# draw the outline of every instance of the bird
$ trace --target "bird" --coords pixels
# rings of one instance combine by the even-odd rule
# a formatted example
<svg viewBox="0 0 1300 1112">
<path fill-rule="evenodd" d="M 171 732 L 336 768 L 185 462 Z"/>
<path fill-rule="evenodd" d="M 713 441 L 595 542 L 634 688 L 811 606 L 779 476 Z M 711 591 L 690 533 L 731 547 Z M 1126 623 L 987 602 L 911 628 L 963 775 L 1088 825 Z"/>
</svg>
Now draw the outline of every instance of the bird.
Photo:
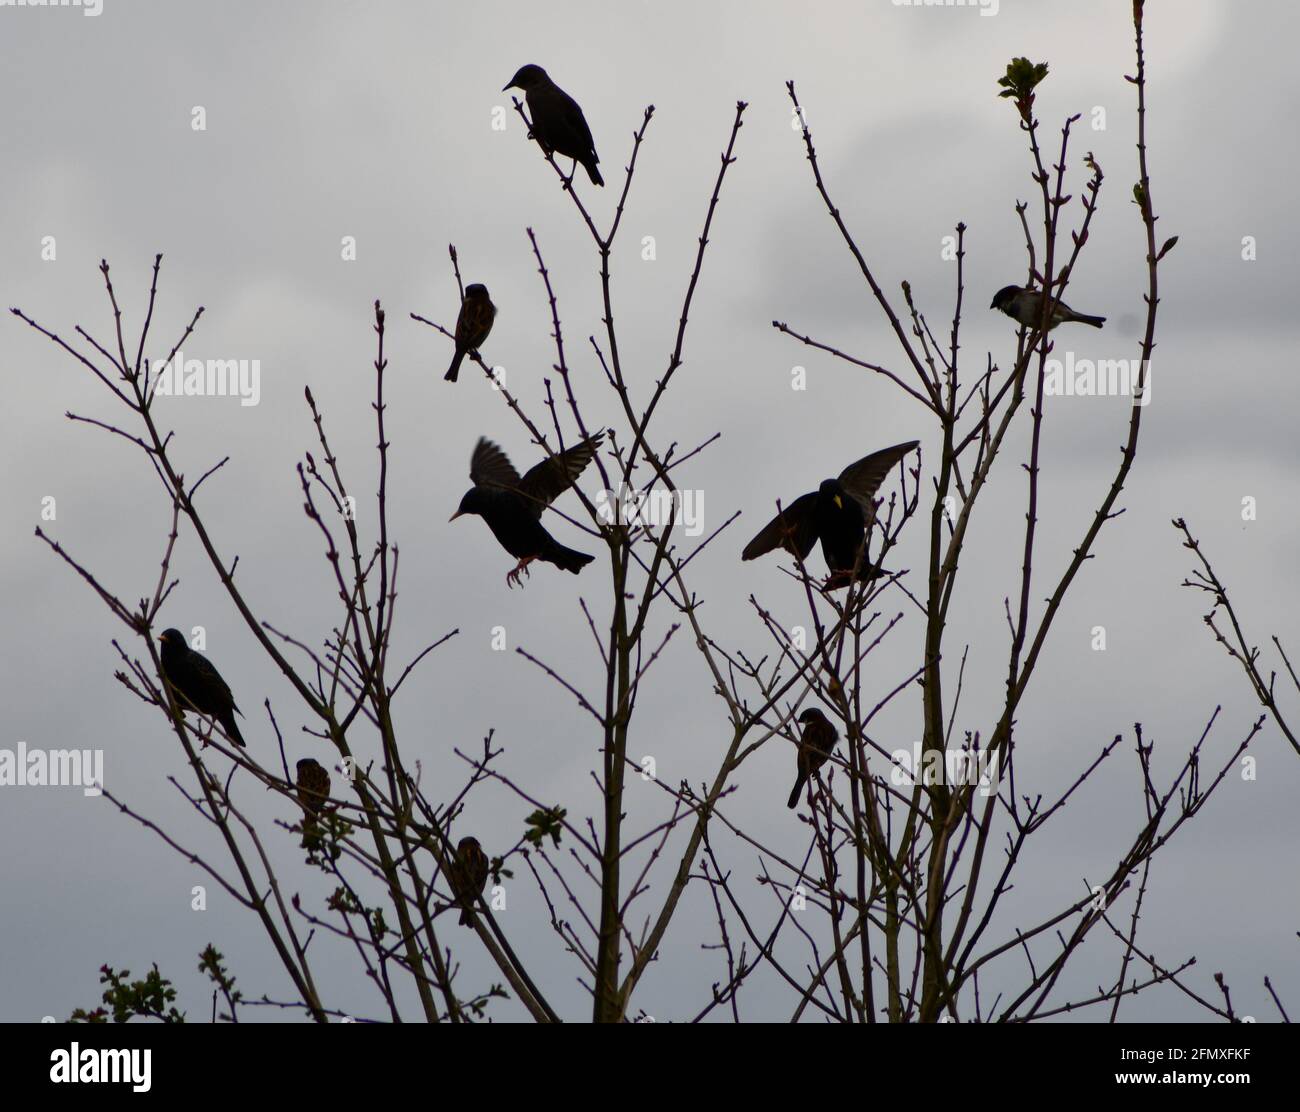
<svg viewBox="0 0 1300 1112">
<path fill-rule="evenodd" d="M 463 497 L 457 511 L 448 521 L 453 521 L 465 514 L 475 514 L 484 518 L 498 541 L 519 563 L 506 577 L 508 587 L 518 584 L 521 573 L 527 576 L 529 563 L 539 559 L 576 574 L 595 557 L 564 547 L 540 523 L 541 512 L 557 497 L 571 486 L 592 459 L 603 436 L 603 430 L 535 466 L 521 479 L 502 449 L 487 438 L 479 439 L 471 457 L 470 478 L 474 485 Z"/>
<path fill-rule="evenodd" d="M 554 83 L 543 68 L 533 63 L 521 67 L 502 91 L 517 87 L 524 92 L 531 119 L 531 133 L 545 152 L 569 158 L 583 165 L 594 185 L 603 187 L 604 181 L 596 167 L 599 161 L 590 130 L 580 107 L 572 98 Z M 572 174 L 565 180 L 572 181 Z"/>
<path fill-rule="evenodd" d="M 497 310 L 491 301 L 486 286 L 480 283 L 472 283 L 465 288 L 464 294 L 455 329 L 455 353 L 449 368 L 444 377 L 445 381 L 456 382 L 463 358 L 469 351 L 478 349 L 487 338 L 492 328 Z"/>
<path fill-rule="evenodd" d="M 162 647 L 160 655 L 162 675 L 176 696 L 177 705 L 183 710 L 192 710 L 215 719 L 233 743 L 241 747 L 246 745 L 233 716 L 238 710 L 230 689 L 212 664 L 202 655 L 190 648 L 179 630 L 170 627 L 159 636 Z"/>
<path fill-rule="evenodd" d="M 454 859 L 449 863 L 448 880 L 455 898 L 455 905 L 462 909 L 459 919 L 459 925 L 465 925 L 469 922 L 474 901 L 485 889 L 490 867 L 488 859 L 476 838 L 472 836 L 466 836 L 458 843 Z"/>
<path fill-rule="evenodd" d="M 742 552 L 742 560 L 749 561 L 781 547 L 802 561 L 808 557 L 816 541 L 820 542 L 829 573 L 826 586 L 831 589 L 848 585 L 868 528 L 875 517 L 874 494 L 894 466 L 920 444 L 911 440 L 871 454 L 846 467 L 837 478 L 824 480 L 816 491 L 800 496 L 787 506 L 752 539 Z M 880 573 L 878 568 L 872 568 L 864 558 L 856 578 L 861 582 L 876 578 Z"/>
<path fill-rule="evenodd" d="M 325 767 L 312 758 L 302 758 L 296 764 L 297 776 L 296 783 L 298 799 L 304 811 L 302 847 L 313 850 L 319 847 L 321 839 L 318 819 L 330 794 L 331 786 L 330 776 Z"/>
<path fill-rule="evenodd" d="M 787 807 L 792 810 L 797 807 L 800 795 L 806 782 L 826 763 L 838 740 L 837 730 L 820 709 L 809 708 L 799 716 L 798 721 L 804 725 L 797 752 L 797 779 L 788 800 Z"/>
<path fill-rule="evenodd" d="M 1041 291 L 1035 288 L 1011 285 L 1002 288 L 994 296 L 989 308 L 997 309 L 1026 327 L 1034 328 L 1040 323 L 1043 311 Z M 1106 317 L 1077 313 L 1062 301 L 1055 307 L 1048 329 L 1050 331 L 1060 324 L 1068 322 L 1079 322 L 1101 329 Z"/>
</svg>

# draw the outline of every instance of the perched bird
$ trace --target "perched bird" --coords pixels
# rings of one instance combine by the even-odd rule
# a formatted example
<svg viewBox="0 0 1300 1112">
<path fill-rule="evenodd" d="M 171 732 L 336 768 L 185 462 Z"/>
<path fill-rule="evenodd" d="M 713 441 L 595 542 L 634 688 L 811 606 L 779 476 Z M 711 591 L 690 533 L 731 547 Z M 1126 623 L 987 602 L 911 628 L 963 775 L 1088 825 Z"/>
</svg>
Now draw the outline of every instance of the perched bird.
<svg viewBox="0 0 1300 1112">
<path fill-rule="evenodd" d="M 532 134 L 544 151 L 572 159 L 583 165 L 594 185 L 603 187 L 604 181 L 596 167 L 599 162 L 591 133 L 581 109 L 575 101 L 555 84 L 540 66 L 530 64 L 521 67 L 503 90 L 518 88 L 524 92 L 531 120 Z"/>
<path fill-rule="evenodd" d="M 470 476 L 474 485 L 463 497 L 457 511 L 449 521 L 466 514 L 483 516 L 499 543 L 520 562 L 506 577 L 507 585 L 513 587 L 532 561 L 539 559 L 576 574 L 595 557 L 565 547 L 557 542 L 541 524 L 540 517 L 544 508 L 572 485 L 593 457 L 603 435 L 598 433 L 535 466 L 521 479 L 501 448 L 487 439 L 480 438 L 472 454 Z"/>
<path fill-rule="evenodd" d="M 826 586 L 832 588 L 847 586 L 868 528 L 875 516 L 874 494 L 894 466 L 919 445 L 913 441 L 881 450 L 850 465 L 836 478 L 823 481 L 818 490 L 801 496 L 788 505 L 751 540 L 742 552 L 742 559 L 748 561 L 781 547 L 802 561 L 807 559 L 816 541 L 820 540 L 829 575 Z M 861 582 L 874 578 L 880 573 L 863 559 L 857 578 Z"/>
<path fill-rule="evenodd" d="M 496 307 L 491 301 L 486 287 L 479 282 L 466 287 L 455 329 L 455 353 L 449 368 L 444 377 L 446 381 L 457 381 L 462 360 L 469 351 L 478 349 L 487 338 L 492 328 L 496 313 Z"/>
<path fill-rule="evenodd" d="M 312 758 L 303 758 L 296 763 L 297 775 L 296 783 L 298 798 L 304 814 L 302 847 L 313 850 L 319 847 L 321 841 L 320 826 L 317 820 L 329 796 L 331 788 L 330 776 L 325 767 Z"/>
<path fill-rule="evenodd" d="M 465 926 L 469 921 L 474 900 L 484 891 L 490 868 L 489 861 L 476 838 L 468 836 L 461 839 L 448 871 L 448 880 L 456 900 L 456 906 L 463 908 L 458 923 Z"/>
<path fill-rule="evenodd" d="M 838 740 L 837 730 L 820 709 L 810 708 L 802 712 L 798 719 L 804 726 L 798 748 L 797 759 L 797 778 L 787 803 L 788 809 L 795 809 L 805 784 L 827 761 Z"/>
<path fill-rule="evenodd" d="M 1022 325 L 1033 328 L 1040 323 L 1043 311 L 1042 292 L 1035 288 L 1010 285 L 1000 289 L 993 298 L 990 308 L 999 310 Z M 1060 324 L 1067 322 L 1079 322 L 1098 328 L 1103 326 L 1105 317 L 1077 313 L 1063 302 L 1056 304 L 1049 327 L 1049 332 Z"/>
<path fill-rule="evenodd" d="M 159 636 L 162 647 L 160 654 L 162 673 L 175 695 L 177 703 L 183 710 L 192 710 L 215 719 L 233 743 L 241 747 L 246 746 L 233 717 L 237 709 L 230 689 L 212 664 L 203 656 L 190 648 L 181 632 L 171 627 Z"/>
</svg>

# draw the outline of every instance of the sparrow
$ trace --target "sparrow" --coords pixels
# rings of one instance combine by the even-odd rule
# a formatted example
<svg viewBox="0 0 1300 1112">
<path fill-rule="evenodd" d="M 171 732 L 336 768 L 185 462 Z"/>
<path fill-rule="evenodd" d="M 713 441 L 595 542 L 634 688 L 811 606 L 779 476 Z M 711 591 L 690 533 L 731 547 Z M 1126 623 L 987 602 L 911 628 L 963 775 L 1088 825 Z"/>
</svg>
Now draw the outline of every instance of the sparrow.
<svg viewBox="0 0 1300 1112">
<path fill-rule="evenodd" d="M 581 109 L 575 101 L 555 84 L 540 66 L 529 64 L 520 68 L 502 91 L 517 87 L 524 92 L 531 120 L 532 135 L 545 152 L 557 154 L 574 160 L 575 165 L 582 163 L 594 185 L 603 187 L 604 181 L 596 167 L 599 161 L 591 133 Z"/>
<path fill-rule="evenodd" d="M 489 871 L 489 861 L 476 838 L 468 836 L 461 839 L 457 847 L 454 859 L 449 863 L 448 880 L 453 893 L 456 898 L 455 905 L 462 908 L 458 924 L 465 925 L 469 922 L 474 901 L 485 889 Z"/>
<path fill-rule="evenodd" d="M 874 494 L 894 466 L 920 444 L 912 441 L 881 450 L 846 467 L 837 478 L 824 480 L 818 490 L 801 496 L 788 505 L 752 539 L 742 552 L 742 559 L 748 561 L 782 547 L 802 561 L 806 559 L 819 538 L 829 573 L 826 586 L 831 589 L 847 586 L 868 528 L 875 518 Z M 864 560 L 857 577 L 860 582 L 875 578 L 881 573 Z"/>
<path fill-rule="evenodd" d="M 797 760 L 797 778 L 787 803 L 788 808 L 793 810 L 797 807 L 800 795 L 806 783 L 827 761 L 838 740 L 837 730 L 820 709 L 811 708 L 802 712 L 798 720 L 804 727 L 798 747 Z"/>
<path fill-rule="evenodd" d="M 498 541 L 519 563 L 506 577 L 508 587 L 518 584 L 521 573 L 527 576 L 529 563 L 539 559 L 576 574 L 595 557 L 565 547 L 555 540 L 540 522 L 542 511 L 571 486 L 592 459 L 603 436 L 602 431 L 534 467 L 521 479 L 502 449 L 488 439 L 480 438 L 471 457 L 470 478 L 474 485 L 463 497 L 452 521 L 465 514 L 475 514 L 484 518 Z"/>
<path fill-rule="evenodd" d="M 453 382 L 457 381 L 462 360 L 469 351 L 478 349 L 491 332 L 497 309 L 491 301 L 486 287 L 480 283 L 474 283 L 465 288 L 464 294 L 455 329 L 455 354 L 444 379 Z"/>
<path fill-rule="evenodd" d="M 317 818 L 322 811 L 331 789 L 330 776 L 325 767 L 312 758 L 299 759 L 296 766 L 297 774 L 296 783 L 298 799 L 304 811 L 302 847 L 313 850 L 319 847 L 321 839 L 320 828 Z"/>
<path fill-rule="evenodd" d="M 990 308 L 997 309 L 1026 327 L 1033 328 L 1039 324 L 1043 311 L 1041 290 L 1031 287 L 1022 287 L 1011 285 L 1000 289 L 993 298 Z M 1098 328 L 1103 326 L 1105 317 L 1077 313 L 1063 302 L 1057 304 L 1048 331 L 1065 322 L 1079 322 Z"/>
<path fill-rule="evenodd" d="M 183 635 L 177 629 L 169 628 L 160 635 L 159 640 L 162 646 L 160 656 L 163 677 L 172 690 L 182 711 L 192 710 L 215 719 L 233 743 L 243 748 L 246 744 L 239 731 L 234 716 L 238 710 L 229 687 L 211 663 L 203 656 L 189 647 Z"/>
</svg>

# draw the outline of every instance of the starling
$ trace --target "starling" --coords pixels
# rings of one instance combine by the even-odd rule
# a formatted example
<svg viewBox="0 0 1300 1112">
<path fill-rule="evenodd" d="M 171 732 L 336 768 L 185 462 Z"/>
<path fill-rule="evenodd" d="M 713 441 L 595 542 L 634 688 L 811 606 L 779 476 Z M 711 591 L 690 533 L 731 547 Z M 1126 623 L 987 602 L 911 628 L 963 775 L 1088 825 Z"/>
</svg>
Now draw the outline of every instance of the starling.
<svg viewBox="0 0 1300 1112">
<path fill-rule="evenodd" d="M 461 362 L 468 352 L 479 348 L 491 331 L 496 313 L 496 307 L 491 301 L 486 287 L 479 282 L 466 287 L 455 329 L 455 354 L 450 366 L 444 377 L 446 381 L 457 382 Z"/>
<path fill-rule="evenodd" d="M 521 67 L 503 90 L 518 88 L 524 91 L 531 120 L 532 134 L 544 151 L 572 159 L 583 165 L 594 185 L 603 187 L 604 181 L 596 167 L 599 162 L 591 133 L 581 109 L 575 101 L 555 84 L 540 66 L 530 64 Z"/>
<path fill-rule="evenodd" d="M 797 779 L 788 800 L 787 807 L 792 810 L 796 808 L 804 785 L 827 761 L 838 740 L 837 730 L 819 709 L 811 708 L 804 711 L 798 719 L 804 726 L 797 754 Z"/>
<path fill-rule="evenodd" d="M 1043 310 L 1041 291 L 1031 287 L 1021 287 L 1012 285 L 1000 289 L 993 298 L 990 308 L 999 310 L 1022 325 L 1033 328 L 1040 323 Z M 1077 313 L 1061 301 L 1056 306 L 1048 331 L 1065 322 L 1079 322 L 1101 329 L 1106 317 Z"/>
<path fill-rule="evenodd" d="M 451 521 L 466 513 L 483 516 L 499 543 L 520 562 L 506 577 L 507 585 L 513 587 L 532 561 L 539 559 L 576 574 L 595 558 L 560 545 L 543 527 L 540 520 L 542 510 L 572 485 L 593 457 L 603 435 L 599 433 L 535 466 L 521 479 L 500 447 L 481 437 L 472 454 L 470 476 L 474 485 L 464 496 Z"/>
<path fill-rule="evenodd" d="M 172 628 L 164 631 L 159 637 L 162 647 L 160 655 L 162 674 L 175 695 L 178 706 L 183 710 L 192 710 L 215 719 L 233 743 L 242 747 L 246 746 L 233 717 L 237 709 L 230 689 L 212 664 L 203 656 L 189 647 L 184 637 L 178 630 Z"/>
<path fill-rule="evenodd" d="M 751 560 L 781 547 L 805 561 L 818 539 L 830 574 L 825 586 L 832 588 L 847 586 L 868 528 L 875 517 L 874 494 L 895 464 L 919 445 L 914 440 L 879 451 L 850 465 L 836 478 L 823 481 L 817 491 L 800 496 L 786 507 L 751 540 L 742 553 L 742 560 Z M 858 574 L 858 581 L 870 580 L 880 573 L 864 560 Z"/>
<path fill-rule="evenodd" d="M 475 899 L 484 891 L 489 872 L 489 861 L 476 838 L 467 835 L 458 844 L 454 860 L 449 863 L 448 880 L 455 898 L 455 905 L 462 909 L 458 924 L 467 925 Z"/>
<path fill-rule="evenodd" d="M 311 757 L 297 761 L 297 795 L 304 814 L 302 847 L 311 850 L 319 848 L 321 842 L 320 827 L 318 819 L 330 794 L 331 787 L 330 776 L 325 767 Z"/>
</svg>

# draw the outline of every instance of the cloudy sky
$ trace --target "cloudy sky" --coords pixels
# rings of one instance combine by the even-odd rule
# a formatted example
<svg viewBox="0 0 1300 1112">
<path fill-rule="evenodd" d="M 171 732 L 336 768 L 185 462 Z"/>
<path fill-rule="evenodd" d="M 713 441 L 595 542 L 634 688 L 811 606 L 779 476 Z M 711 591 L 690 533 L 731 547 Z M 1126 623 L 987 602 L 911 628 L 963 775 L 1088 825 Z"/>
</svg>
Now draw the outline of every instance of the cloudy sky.
<svg viewBox="0 0 1300 1112">
<path fill-rule="evenodd" d="M 1014 328 L 986 307 L 993 291 L 1025 273 L 1016 201 L 1033 196 L 1023 139 L 994 82 L 1015 54 L 1051 62 L 1036 105 L 1051 138 L 1066 115 L 1082 112 L 1074 152 L 1093 151 L 1108 178 L 1069 302 L 1109 323 L 1066 339 L 1078 358 L 1133 358 L 1145 284 L 1141 226 L 1129 194 L 1135 171 L 1130 4 L 1002 1 L 996 15 L 870 2 L 493 4 L 103 0 L 103 12 L 1 6 L 0 296 L 65 336 L 78 324 L 105 338 L 113 326 L 96 266 L 108 258 L 130 331 L 139 328 L 154 253 L 165 256 L 151 354 L 161 359 L 200 303 L 207 309 L 186 356 L 260 360 L 260 403 L 212 397 L 168 402 L 177 466 L 193 477 L 227 454 L 231 463 L 204 488 L 200 507 L 260 616 L 317 643 L 337 617 L 316 531 L 303 519 L 294 465 L 314 443 L 301 388 L 311 385 L 357 492 L 374 489 L 371 304 L 389 310 L 391 513 L 402 555 L 398 653 L 460 629 L 411 684 L 398 708 L 402 747 L 430 785 L 459 786 L 463 751 L 495 729 L 510 776 L 579 816 L 598 813 L 596 736 L 572 700 L 517 654 L 492 651 L 492 627 L 577 679 L 600 679 L 578 599 L 607 613 L 607 571 L 600 561 L 577 578 L 541 566 L 521 593 L 503 585 L 510 562 L 479 520 L 445 524 L 465 487 L 475 437 L 498 439 L 522 470 L 538 451 L 476 369 L 444 385 L 449 343 L 407 314 L 452 323 L 457 301 L 446 245 L 457 244 L 467 281 L 485 281 L 502 313 L 485 352 L 539 420 L 550 363 L 549 313 L 524 230 L 534 228 L 556 286 L 574 374 L 594 425 L 619 417 L 585 337 L 601 328 L 597 258 L 573 208 L 511 110 L 501 87 L 523 62 L 538 62 L 584 106 L 611 189 L 578 188 L 604 226 L 645 105 L 656 105 L 612 264 L 623 365 L 642 404 L 667 362 L 705 208 L 738 98 L 750 103 L 714 226 L 681 369 L 658 418 L 660 443 L 723 437 L 678 477 L 703 495 L 705 529 L 744 515 L 691 569 L 712 636 L 754 656 L 770 648 L 747 598 L 796 616 L 801 597 L 775 557 L 741 565 L 738 551 L 771 510 L 876 447 L 921 439 L 927 487 L 938 441 L 921 408 L 886 382 L 800 346 L 770 327 L 774 318 L 872 361 L 899 366 L 898 348 L 814 191 L 783 83 L 795 79 L 832 194 L 887 291 L 907 278 L 936 329 L 950 315 L 954 274 L 941 240 L 966 222 L 965 378 L 1013 354 Z M 1153 395 L 1129 488 L 1064 607 L 1018 727 L 1020 789 L 1052 797 L 1118 732 L 1128 740 L 1028 856 L 999 938 L 1058 909 L 1109 873 L 1141 818 L 1131 727 L 1140 721 L 1167 776 L 1221 705 L 1206 759 L 1221 763 L 1259 713 L 1241 676 L 1201 623 L 1204 600 L 1179 585 L 1192 564 L 1169 520 L 1183 515 L 1211 555 L 1256 643 L 1276 632 L 1298 652 L 1295 252 L 1293 132 L 1300 87 L 1288 50 L 1300 28 L 1294 4 L 1178 1 L 1148 4 L 1149 146 L 1159 232 L 1181 238 L 1163 266 Z M 0 748 L 102 748 L 110 789 L 197 849 L 214 840 L 166 779 L 186 769 L 168 725 L 114 682 L 116 625 L 94 595 L 32 536 L 45 497 L 57 500 L 48 531 L 129 601 L 152 590 L 170 514 L 148 465 L 130 446 L 62 416 L 115 417 L 106 390 L 46 340 L 6 315 L 0 357 L 9 394 L 0 446 L 6 726 Z M 197 872 L 151 833 L 76 790 L 0 787 L 0 1020 L 30 1020 L 98 1002 L 97 967 L 161 965 L 195 1018 L 207 1014 L 194 954 L 215 941 L 250 996 L 286 994 L 285 979 L 251 917 L 214 892 L 204 913 L 189 908 Z M 1172 964 L 1196 954 L 1191 984 L 1206 994 L 1222 969 L 1239 1011 L 1273 1019 L 1262 977 L 1300 1007 L 1300 894 L 1294 862 L 1300 761 L 1270 723 L 1254 744 L 1258 779 L 1231 774 L 1212 804 L 1158 857 L 1138 937 Z M 1014 434 L 972 530 L 948 644 L 972 647 L 958 729 L 989 731 L 1000 705 L 1008 639 L 1002 601 L 1019 586 L 1025 428 Z M 1059 398 L 1048 408 L 1039 565 L 1046 584 L 1065 563 L 1109 484 L 1128 423 L 1124 398 Z M 190 534 L 181 534 L 166 625 L 206 627 L 208 649 L 244 708 L 252 751 L 269 757 L 275 743 L 259 706 L 270 697 L 290 735 L 291 758 L 312 751 L 287 682 L 263 659 Z M 730 732 L 688 637 L 677 638 L 647 683 L 631 740 L 669 782 L 710 778 Z M 721 972 L 708 893 L 695 886 L 635 1004 L 663 1020 L 694 1016 Z M 794 857 L 804 853 L 807 829 L 786 808 L 790 747 L 771 744 L 743 766 L 727 817 Z M 517 874 L 504 924 L 569 1015 L 583 1015 L 577 965 L 558 953 L 538 894 Z M 503 791 L 484 790 L 463 819 L 491 851 L 518 838 L 526 808 Z M 911 616 L 871 661 L 877 698 L 917 666 L 922 625 Z M 773 917 L 752 846 L 718 843 L 758 921 Z M 1115 976 L 1118 952 L 1098 936 L 1062 988 L 1084 993 Z M 746 1019 L 788 1018 L 794 1002 L 776 980 L 758 975 L 741 1008 Z M 363 980 L 342 972 L 328 990 L 333 1007 L 373 1016 L 379 1003 Z M 1185 997 L 1166 987 L 1126 1005 L 1127 1018 L 1189 1018 Z M 326 890 L 281 831 L 274 852 L 307 901 Z M 915 741 L 920 701 L 909 696 L 881 726 L 891 748 Z M 922 568 L 927 540 L 919 519 L 903 537 L 896 566 Z M 283 802 L 247 787 L 245 803 L 261 821 L 290 818 Z M 492 975 L 475 943 L 457 946 L 469 981 Z M 654 823 L 662 798 L 632 793 L 632 824 Z M 594 543 L 554 517 L 556 535 L 579 549 Z M 807 367 L 808 390 L 791 391 L 794 366 Z"/>
</svg>

